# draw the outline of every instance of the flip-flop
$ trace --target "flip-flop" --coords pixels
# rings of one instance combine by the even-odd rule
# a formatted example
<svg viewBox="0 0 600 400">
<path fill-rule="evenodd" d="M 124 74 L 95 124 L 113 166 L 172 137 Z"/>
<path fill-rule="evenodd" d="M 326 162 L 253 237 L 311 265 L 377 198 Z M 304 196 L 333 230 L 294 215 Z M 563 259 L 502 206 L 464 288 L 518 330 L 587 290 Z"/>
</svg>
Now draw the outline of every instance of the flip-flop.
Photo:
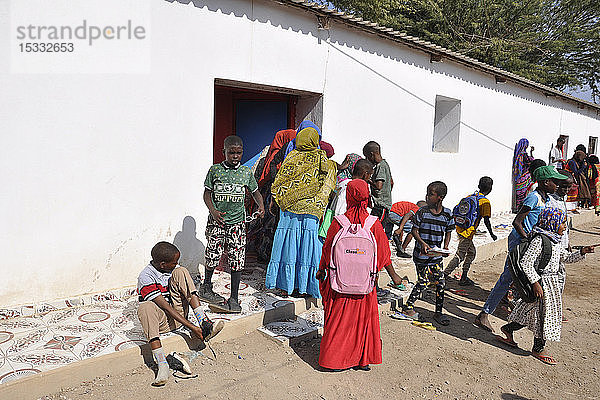
<svg viewBox="0 0 600 400">
<path fill-rule="evenodd" d="M 499 335 L 494 335 L 497 341 L 498 341 L 510 347 L 514 348 L 518 348 L 518 344 L 512 340 L 509 339 L 501 336 Z"/>
<path fill-rule="evenodd" d="M 387 286 L 392 288 L 395 289 L 399 290 L 404 291 L 407 289 L 405 285 L 401 283 L 399 284 L 394 284 L 393 282 L 389 282 Z"/>
<path fill-rule="evenodd" d="M 438 329 L 430 323 L 429 322 L 425 322 L 413 321 L 411 324 L 418 327 L 428 330 L 432 331 L 436 331 Z"/>
<path fill-rule="evenodd" d="M 464 296 L 464 297 L 468 296 L 468 295 L 464 289 L 449 289 L 450 292 L 457 295 Z"/>
<path fill-rule="evenodd" d="M 241 310 L 237 311 L 231 310 L 226 303 L 222 304 L 209 304 L 208 306 L 211 311 L 211 312 L 221 314 L 240 314 Z"/>
<path fill-rule="evenodd" d="M 548 365 L 556 365 L 557 363 L 555 359 L 552 356 L 542 355 L 532 352 L 532 356 L 533 356 L 538 359 L 544 363 Z"/>
</svg>

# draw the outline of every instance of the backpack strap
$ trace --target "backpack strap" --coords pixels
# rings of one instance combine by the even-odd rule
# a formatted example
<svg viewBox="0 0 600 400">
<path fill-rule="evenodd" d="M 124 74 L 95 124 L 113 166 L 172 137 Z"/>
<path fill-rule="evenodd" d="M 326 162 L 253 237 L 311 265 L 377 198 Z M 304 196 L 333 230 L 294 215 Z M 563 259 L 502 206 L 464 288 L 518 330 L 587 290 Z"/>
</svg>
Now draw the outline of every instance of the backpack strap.
<svg viewBox="0 0 600 400">
<path fill-rule="evenodd" d="M 551 240 L 547 236 L 540 234 L 542 241 L 542 250 L 536 272 L 539 274 L 545 269 L 549 262 L 552 256 L 553 246 Z"/>
<path fill-rule="evenodd" d="M 351 224 L 349 220 L 344 214 L 341 214 L 334 217 L 342 227 L 349 227 Z"/>
<path fill-rule="evenodd" d="M 377 222 L 378 218 L 376 216 L 370 215 L 366 218 L 363 228 L 366 229 L 364 230 L 370 231 L 373 225 Z"/>
</svg>

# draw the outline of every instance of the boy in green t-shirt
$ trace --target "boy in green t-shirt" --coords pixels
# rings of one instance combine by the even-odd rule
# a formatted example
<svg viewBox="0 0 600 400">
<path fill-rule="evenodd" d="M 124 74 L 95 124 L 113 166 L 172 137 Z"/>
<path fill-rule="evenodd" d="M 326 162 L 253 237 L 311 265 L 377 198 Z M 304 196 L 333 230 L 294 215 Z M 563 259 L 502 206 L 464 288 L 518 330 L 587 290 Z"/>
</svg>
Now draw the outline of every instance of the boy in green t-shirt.
<svg viewBox="0 0 600 400">
<path fill-rule="evenodd" d="M 209 303 L 211 310 L 223 313 L 241 313 L 241 308 L 238 299 L 241 272 L 244 266 L 246 239 L 245 212 L 244 201 L 247 187 L 258 207 L 257 215 L 261 218 L 264 214 L 263 198 L 258 190 L 256 179 L 249 168 L 240 164 L 243 152 L 243 142 L 239 136 L 228 136 L 224 142 L 224 149 L 225 161 L 214 165 L 209 169 L 205 181 L 204 201 L 210 212 L 206 229 L 207 244 L 205 254 L 206 261 L 204 282 L 198 287 L 198 294 L 199 298 Z M 213 292 L 211 279 L 215 268 L 218 264 L 226 246 L 228 253 L 228 262 L 231 269 L 231 294 L 228 300 Z"/>
</svg>

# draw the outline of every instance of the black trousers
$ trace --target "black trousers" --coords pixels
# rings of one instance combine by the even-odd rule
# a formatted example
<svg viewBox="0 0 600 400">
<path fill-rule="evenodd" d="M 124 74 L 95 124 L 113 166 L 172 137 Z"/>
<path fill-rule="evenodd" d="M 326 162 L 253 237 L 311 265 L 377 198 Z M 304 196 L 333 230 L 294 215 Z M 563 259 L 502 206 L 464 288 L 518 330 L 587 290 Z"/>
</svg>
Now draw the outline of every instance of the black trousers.
<svg viewBox="0 0 600 400">
<path fill-rule="evenodd" d="M 539 353 L 544 349 L 546 342 L 543 338 L 540 338 L 534 337 L 534 342 L 532 350 L 534 352 Z M 524 326 L 518 323 L 514 322 L 510 322 L 502 327 L 505 330 L 511 333 L 518 330 L 522 329 Z"/>
</svg>

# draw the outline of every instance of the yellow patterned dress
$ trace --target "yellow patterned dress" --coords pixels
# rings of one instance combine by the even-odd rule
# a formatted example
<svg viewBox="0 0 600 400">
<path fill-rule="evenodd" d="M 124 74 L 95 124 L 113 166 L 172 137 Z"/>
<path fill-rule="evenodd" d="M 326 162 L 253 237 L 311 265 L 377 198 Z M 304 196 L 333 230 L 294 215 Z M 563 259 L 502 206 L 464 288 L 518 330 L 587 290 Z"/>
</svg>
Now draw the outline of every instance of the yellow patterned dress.
<svg viewBox="0 0 600 400">
<path fill-rule="evenodd" d="M 280 218 L 274 238 L 270 261 L 268 265 L 265 284 L 267 288 L 279 288 L 290 294 L 296 289 L 301 294 L 307 294 L 316 298 L 320 297 L 319 285 L 315 276 L 320 260 L 322 244 L 318 237 L 319 222 L 326 208 L 330 194 L 335 187 L 336 177 L 336 164 L 327 159 L 324 151 L 317 148 L 319 141 L 318 133 L 312 128 L 307 128 L 298 133 L 296 140 L 296 150 L 291 151 L 285 159 L 276 177 L 271 189 L 272 195 L 281 209 Z"/>
</svg>

